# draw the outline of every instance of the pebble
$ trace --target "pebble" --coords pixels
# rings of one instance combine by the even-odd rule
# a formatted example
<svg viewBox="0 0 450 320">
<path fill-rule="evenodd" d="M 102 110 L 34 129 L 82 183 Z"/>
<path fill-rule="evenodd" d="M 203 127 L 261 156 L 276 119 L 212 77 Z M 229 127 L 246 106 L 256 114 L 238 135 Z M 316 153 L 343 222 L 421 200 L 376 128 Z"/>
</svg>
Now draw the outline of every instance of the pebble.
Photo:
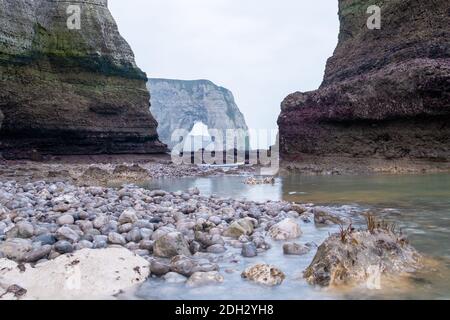
<svg viewBox="0 0 450 320">
<path fill-rule="evenodd" d="M 18 237 L 23 238 L 25 239 L 30 238 L 34 235 L 34 229 L 33 225 L 30 222 L 22 221 L 18 223 L 17 222 L 16 228 L 17 226 L 17 231 Z"/>
<path fill-rule="evenodd" d="M 65 225 L 70 225 L 75 223 L 74 219 L 72 215 L 63 215 L 57 218 L 57 224 L 62 226 Z"/>
<path fill-rule="evenodd" d="M 242 251 L 241 253 L 243 257 L 245 257 L 250 258 L 255 257 L 258 255 L 257 250 L 257 248 L 255 244 L 251 242 L 252 243 L 246 243 L 242 245 Z"/>
<path fill-rule="evenodd" d="M 56 243 L 57 241 L 56 237 L 51 234 L 42 234 L 36 237 L 35 237 L 34 241 L 36 242 L 40 242 L 42 246 L 47 245 L 52 245 Z"/>
<path fill-rule="evenodd" d="M 25 254 L 24 258 L 24 262 L 31 263 L 33 263 L 45 258 L 49 255 L 52 250 L 52 246 L 50 245 L 46 245 L 39 247 Z"/>
<path fill-rule="evenodd" d="M 56 238 L 59 240 L 67 240 L 72 242 L 76 242 L 79 240 L 80 236 L 73 230 L 67 227 L 60 227 L 56 232 Z"/>
<path fill-rule="evenodd" d="M 210 246 L 207 248 L 207 252 L 215 254 L 221 254 L 225 252 L 227 250 L 224 245 L 220 244 L 217 244 Z"/>
<path fill-rule="evenodd" d="M 67 241 L 63 240 L 55 243 L 54 247 L 57 253 L 64 254 L 70 253 L 74 251 L 74 249 L 71 243 Z"/>
<path fill-rule="evenodd" d="M 187 277 L 184 276 L 180 274 L 173 272 L 169 272 L 163 276 L 163 278 L 167 283 L 174 284 L 184 283 L 187 281 Z"/>
<path fill-rule="evenodd" d="M 164 275 L 170 272 L 170 266 L 168 265 L 154 260 L 153 262 L 152 260 L 150 267 L 151 273 L 159 277 Z"/>
<path fill-rule="evenodd" d="M 122 235 L 115 232 L 112 232 L 108 234 L 108 242 L 112 244 L 119 245 L 124 245 L 127 243 L 125 239 Z"/>
<path fill-rule="evenodd" d="M 173 272 L 178 273 L 178 279 L 188 280 L 179 276 L 190 277 L 196 272 L 213 272 L 219 269 L 216 263 L 223 260 L 238 261 L 240 256 L 235 252 L 241 251 L 242 256 L 250 258 L 270 249 L 270 245 L 265 241 L 266 231 L 275 229 L 273 222 L 283 221 L 287 218 L 292 219 L 313 216 L 313 205 L 303 206 L 281 201 L 257 202 L 226 199 L 215 196 L 202 196 L 196 187 L 183 192 L 169 192 L 161 190 L 147 190 L 131 185 L 125 185 L 119 189 L 98 187 L 79 187 L 67 182 L 47 183 L 42 181 L 23 184 L 12 181 L 0 181 L 0 254 L 17 261 L 27 260 L 35 262 L 54 259 L 60 255 L 87 248 L 102 249 L 114 244 L 125 247 L 149 261 L 154 261 L 151 273 L 160 276 Z M 284 230 L 277 224 L 278 230 L 274 238 L 284 238 L 278 234 L 287 234 L 286 239 L 301 234 L 295 226 L 290 230 Z M 175 259 L 170 264 L 164 259 Z"/>
<path fill-rule="evenodd" d="M 186 283 L 187 286 L 192 287 L 206 286 L 211 285 L 220 284 L 224 282 L 224 278 L 219 272 L 215 271 L 211 271 L 209 272 L 197 272 L 190 276 Z"/>
</svg>

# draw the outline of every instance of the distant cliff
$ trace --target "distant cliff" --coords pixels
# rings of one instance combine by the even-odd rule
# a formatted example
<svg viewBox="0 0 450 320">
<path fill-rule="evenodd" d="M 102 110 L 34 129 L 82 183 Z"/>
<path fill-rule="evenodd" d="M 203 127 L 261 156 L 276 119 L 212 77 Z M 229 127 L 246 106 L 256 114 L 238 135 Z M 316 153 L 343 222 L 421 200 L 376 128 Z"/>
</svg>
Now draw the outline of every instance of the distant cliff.
<svg viewBox="0 0 450 320">
<path fill-rule="evenodd" d="M 119 33 L 115 22 L 108 9 L 106 0 L 2 0 L 0 4 L 0 72 L 2 83 L 0 87 L 0 120 L 4 116 L 0 134 L 0 153 L 9 158 L 27 158 L 34 149 L 41 154 L 151 153 L 166 151 L 165 146 L 159 142 L 156 129 L 157 123 L 149 111 L 149 93 L 146 87 L 146 76 L 135 64 L 133 52 Z M 67 21 L 73 11 L 67 11 L 69 5 L 80 6 L 80 29 L 68 29 Z"/>
<path fill-rule="evenodd" d="M 417 159 L 437 161 L 450 161 L 450 2 L 446 0 L 420 1 L 412 0 L 382 0 L 378 1 L 362 0 L 339 0 L 339 16 L 341 24 L 339 42 L 333 56 L 328 61 L 323 84 L 317 91 L 303 93 L 299 92 L 290 95 L 282 102 L 282 111 L 278 121 L 280 129 L 281 154 L 284 159 L 298 159 L 310 155 L 322 157 L 338 156 L 360 158 L 397 159 Z M 381 6 L 381 30 L 371 30 L 365 25 L 368 18 L 367 9 L 372 3 Z"/>
<path fill-rule="evenodd" d="M 177 129 L 184 129 L 190 132 L 197 122 L 203 122 L 210 129 L 218 129 L 222 130 L 231 129 L 239 129 L 248 130 L 243 114 L 240 111 L 234 100 L 233 94 L 227 89 L 220 87 L 209 81 L 205 80 L 189 81 L 162 79 L 149 79 L 148 83 L 148 87 L 151 93 L 151 111 L 159 123 L 158 132 L 162 141 L 171 147 L 175 144 L 171 141 L 172 133 Z"/>
</svg>

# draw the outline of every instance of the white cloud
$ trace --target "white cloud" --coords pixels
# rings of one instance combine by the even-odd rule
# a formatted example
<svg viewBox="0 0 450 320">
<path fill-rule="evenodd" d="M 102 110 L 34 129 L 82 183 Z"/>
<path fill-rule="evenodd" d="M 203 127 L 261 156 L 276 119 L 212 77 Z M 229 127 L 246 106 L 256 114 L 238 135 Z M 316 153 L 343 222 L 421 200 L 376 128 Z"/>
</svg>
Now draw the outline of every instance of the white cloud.
<svg viewBox="0 0 450 320">
<path fill-rule="evenodd" d="M 308 91 L 318 87 L 323 77 L 326 60 L 332 53 L 336 45 L 338 31 L 337 0 L 307 1 L 303 0 L 138 0 L 109 0 L 109 6 L 118 24 L 121 33 L 131 45 L 135 53 L 138 65 L 152 77 L 183 79 L 208 79 L 231 90 L 250 128 L 275 128 L 281 102 L 287 94 L 296 91 Z"/>
</svg>

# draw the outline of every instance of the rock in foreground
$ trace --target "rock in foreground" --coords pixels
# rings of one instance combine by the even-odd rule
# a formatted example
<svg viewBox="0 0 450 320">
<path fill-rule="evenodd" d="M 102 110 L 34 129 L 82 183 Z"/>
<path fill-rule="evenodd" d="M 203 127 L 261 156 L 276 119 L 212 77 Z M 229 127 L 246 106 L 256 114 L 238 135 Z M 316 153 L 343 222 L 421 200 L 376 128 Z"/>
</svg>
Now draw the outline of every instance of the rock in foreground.
<svg viewBox="0 0 450 320">
<path fill-rule="evenodd" d="M 345 235 L 344 239 L 338 234 L 332 235 L 320 246 L 316 255 L 311 264 L 304 273 L 304 277 L 310 284 L 324 287 L 344 285 L 356 285 L 366 282 L 369 287 L 373 285 L 372 281 L 379 282 L 378 276 L 397 276 L 418 270 L 421 266 L 421 257 L 419 253 L 403 239 L 390 232 L 382 230 L 376 230 L 372 233 L 365 231 L 356 231 Z"/>
<path fill-rule="evenodd" d="M 146 280 L 150 273 L 149 264 L 146 260 L 135 255 L 127 249 L 119 248 L 111 248 L 107 249 L 97 250 L 84 249 L 73 254 L 61 256 L 54 260 L 33 266 L 25 265 L 20 266 L 11 260 L 0 259 L 0 293 L 15 285 L 27 291 L 22 298 L 36 300 L 58 299 L 62 300 L 101 299 L 113 298 L 114 295 L 130 289 Z M 10 293 L 2 298 L 15 298 Z"/>
</svg>

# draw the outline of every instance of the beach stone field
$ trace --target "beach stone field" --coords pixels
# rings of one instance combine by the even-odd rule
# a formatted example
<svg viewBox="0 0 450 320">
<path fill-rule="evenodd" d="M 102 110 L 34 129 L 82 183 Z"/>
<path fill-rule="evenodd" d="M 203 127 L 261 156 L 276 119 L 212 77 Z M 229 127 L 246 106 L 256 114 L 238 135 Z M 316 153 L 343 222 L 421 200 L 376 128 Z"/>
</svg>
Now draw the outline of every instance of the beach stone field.
<svg viewBox="0 0 450 320">
<path fill-rule="evenodd" d="M 101 275 L 96 277 L 97 281 L 104 279 L 106 283 L 88 291 L 79 289 L 62 296 L 66 298 L 78 298 L 94 297 L 113 296 L 145 281 L 149 276 L 161 278 L 170 283 L 185 283 L 190 287 L 219 284 L 225 280 L 214 257 L 225 253 L 230 249 L 238 249 L 242 257 L 251 258 L 271 249 L 270 241 L 284 241 L 283 251 L 286 256 L 304 255 L 318 248 L 318 244 L 297 242 L 303 233 L 299 222 L 326 226 L 346 223 L 345 219 L 323 208 L 281 201 L 270 201 L 258 202 L 202 195 L 197 188 L 176 192 L 167 192 L 163 190 L 147 190 L 134 185 L 124 185 L 118 188 L 73 185 L 69 182 L 50 183 L 42 181 L 23 183 L 8 181 L 0 184 L 0 284 L 7 298 L 38 298 L 51 296 L 48 292 L 64 291 L 64 287 L 51 288 L 41 294 L 28 273 L 37 270 L 54 270 L 61 264 L 71 267 L 65 271 L 79 264 L 89 271 L 89 262 L 93 269 L 102 269 Z M 307 282 L 325 286 L 338 282 L 332 270 L 345 268 L 349 275 L 354 265 L 359 275 L 349 278 L 364 282 L 365 262 L 384 261 L 401 267 L 385 269 L 391 273 L 418 266 L 419 255 L 416 251 L 393 234 L 380 230 L 377 237 L 368 232 L 356 233 L 359 244 L 370 238 L 373 250 L 355 249 L 356 241 L 351 241 L 352 231 L 347 231 L 346 240 L 341 242 L 337 235 L 330 237 L 325 248 L 319 248 L 319 256 L 308 269 Z M 275 266 L 260 263 L 241 271 L 243 280 L 270 287 L 282 284 L 286 276 Z M 111 279 L 113 253 L 100 255 L 94 264 L 91 251 L 102 251 L 123 249 L 137 259 L 127 259 L 126 268 L 129 272 L 116 280 L 122 282 L 127 275 L 129 280 L 117 287 Z M 355 253 L 354 261 L 363 261 L 357 263 L 341 259 L 347 252 Z M 40 283 L 52 283 L 53 273 L 47 272 L 49 279 Z M 377 250 L 376 258 L 368 258 Z M 78 256 L 70 263 L 66 260 Z M 59 285 L 67 283 L 67 277 Z"/>
</svg>

